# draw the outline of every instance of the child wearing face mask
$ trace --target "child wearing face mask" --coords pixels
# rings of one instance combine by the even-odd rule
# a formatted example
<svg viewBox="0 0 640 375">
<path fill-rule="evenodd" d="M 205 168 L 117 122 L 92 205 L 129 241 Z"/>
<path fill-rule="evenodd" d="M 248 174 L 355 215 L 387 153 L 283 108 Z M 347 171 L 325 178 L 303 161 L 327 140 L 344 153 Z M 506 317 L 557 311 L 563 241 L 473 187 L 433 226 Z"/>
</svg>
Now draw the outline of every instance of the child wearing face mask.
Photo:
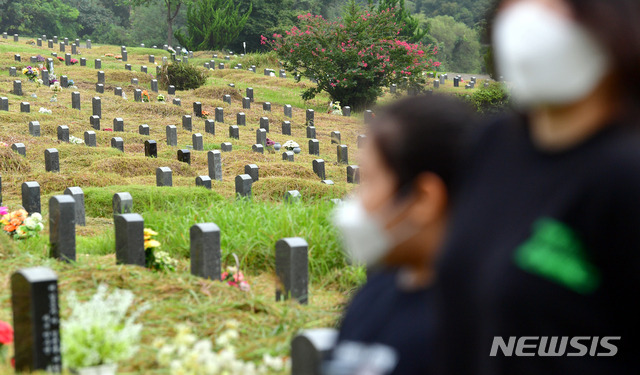
<svg viewBox="0 0 640 375">
<path fill-rule="evenodd" d="M 640 294 L 640 128 L 638 124 L 638 100 L 640 93 L 640 0 L 506 0 L 501 2 L 493 27 L 493 45 L 497 68 L 513 86 L 512 96 L 521 114 L 500 119 L 487 126 L 479 137 L 460 186 L 448 237 L 438 264 L 438 278 L 435 290 L 438 324 L 437 375 L 590 374 L 640 374 L 640 326 L 637 299 Z"/>
<path fill-rule="evenodd" d="M 421 96 L 404 99 L 382 110 L 368 129 L 367 141 L 359 155 L 360 162 L 361 184 L 355 197 L 347 201 L 336 209 L 334 221 L 343 238 L 346 251 L 353 263 L 364 265 L 370 270 L 367 282 L 354 297 L 344 315 L 333 360 L 325 364 L 325 374 L 428 374 L 432 360 L 434 327 L 431 285 L 435 276 L 433 270 L 434 258 L 447 226 L 449 205 L 456 188 L 455 177 L 459 162 L 468 142 L 468 130 L 474 123 L 473 113 L 463 104 L 453 98 L 442 96 Z"/>
</svg>

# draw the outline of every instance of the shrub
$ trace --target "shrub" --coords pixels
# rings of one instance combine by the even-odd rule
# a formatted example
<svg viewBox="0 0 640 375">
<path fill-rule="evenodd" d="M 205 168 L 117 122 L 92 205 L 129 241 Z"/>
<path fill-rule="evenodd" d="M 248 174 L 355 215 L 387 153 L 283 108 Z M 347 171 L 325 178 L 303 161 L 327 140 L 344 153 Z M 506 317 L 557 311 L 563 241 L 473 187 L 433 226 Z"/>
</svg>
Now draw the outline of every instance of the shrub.
<svg viewBox="0 0 640 375">
<path fill-rule="evenodd" d="M 504 85 L 499 82 L 493 82 L 487 87 L 481 86 L 473 95 L 468 95 L 460 94 L 466 100 L 479 112 L 483 114 L 496 114 L 504 111 L 510 105 L 510 96 Z"/>
<path fill-rule="evenodd" d="M 432 60 L 437 51 L 430 46 L 426 47 L 420 44 L 411 44 L 397 38 L 403 26 L 397 23 L 394 9 L 375 11 L 363 11 L 352 2 L 346 11 L 343 19 L 338 22 L 330 22 L 321 17 L 308 14 L 299 16 L 299 27 L 294 27 L 284 35 L 274 34 L 271 40 L 263 36 L 262 42 L 271 46 L 283 61 L 285 69 L 305 76 L 316 81 L 318 85 L 305 91 L 302 96 L 305 100 L 312 99 L 317 93 L 324 91 L 328 93 L 332 100 L 359 110 L 373 104 L 382 92 L 382 88 L 394 83 L 404 82 L 413 87 L 423 84 L 425 80 L 422 73 L 440 65 Z"/>
<path fill-rule="evenodd" d="M 203 85 L 206 80 L 205 70 L 202 68 L 187 64 L 181 63 L 172 63 L 163 66 L 160 73 L 159 80 L 159 84 L 165 89 L 170 85 L 175 86 L 176 90 L 184 90 L 195 89 Z"/>
</svg>

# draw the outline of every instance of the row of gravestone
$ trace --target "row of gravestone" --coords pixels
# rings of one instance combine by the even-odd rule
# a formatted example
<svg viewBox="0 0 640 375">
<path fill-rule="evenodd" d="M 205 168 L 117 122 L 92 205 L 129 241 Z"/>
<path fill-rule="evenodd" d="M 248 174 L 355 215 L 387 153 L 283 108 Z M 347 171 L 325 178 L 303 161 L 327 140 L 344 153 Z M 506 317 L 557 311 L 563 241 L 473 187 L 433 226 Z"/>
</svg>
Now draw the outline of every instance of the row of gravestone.
<svg viewBox="0 0 640 375">
<path fill-rule="evenodd" d="M 60 323 L 58 285 L 57 275 L 51 269 L 43 267 L 35 267 L 17 270 L 11 277 L 11 297 L 14 327 L 15 369 L 20 372 L 28 372 L 43 370 L 52 373 L 60 373 L 62 369 L 62 354 L 60 348 Z M 303 304 L 308 303 L 308 244 L 304 239 L 297 237 L 279 239 L 275 245 L 276 274 L 279 281 L 276 286 L 276 301 L 294 299 Z M 213 223 L 194 224 L 190 230 L 191 274 L 213 280 L 220 280 L 221 256 L 219 227 Z M 75 259 L 75 200 L 67 195 L 52 197 L 50 201 L 50 222 L 51 256 L 64 261 Z M 119 264 L 145 265 L 144 241 L 144 220 L 138 213 L 115 214 L 116 257 Z"/>
</svg>

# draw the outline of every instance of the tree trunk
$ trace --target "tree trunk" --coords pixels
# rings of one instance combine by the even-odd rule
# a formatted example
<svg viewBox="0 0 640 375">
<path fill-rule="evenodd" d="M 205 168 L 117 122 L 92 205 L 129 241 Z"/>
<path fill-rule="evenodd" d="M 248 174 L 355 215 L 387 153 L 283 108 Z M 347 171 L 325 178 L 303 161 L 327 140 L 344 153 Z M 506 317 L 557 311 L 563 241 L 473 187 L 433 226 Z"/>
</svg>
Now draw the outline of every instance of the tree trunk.
<svg viewBox="0 0 640 375">
<path fill-rule="evenodd" d="M 171 3 L 167 3 L 167 15 L 168 35 L 168 45 L 173 48 L 172 44 L 173 42 L 173 19 L 171 16 Z"/>
</svg>

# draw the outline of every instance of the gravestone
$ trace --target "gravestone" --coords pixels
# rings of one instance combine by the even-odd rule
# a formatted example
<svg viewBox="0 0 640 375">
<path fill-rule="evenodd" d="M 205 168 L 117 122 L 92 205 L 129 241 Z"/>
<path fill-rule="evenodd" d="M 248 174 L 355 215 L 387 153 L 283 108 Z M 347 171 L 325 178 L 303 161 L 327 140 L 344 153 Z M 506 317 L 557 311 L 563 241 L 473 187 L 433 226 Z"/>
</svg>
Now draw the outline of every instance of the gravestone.
<svg viewBox="0 0 640 375">
<path fill-rule="evenodd" d="M 440 85 L 440 82 L 437 80 L 436 79 L 433 83 L 434 90 L 435 89 L 439 89 Z"/>
<path fill-rule="evenodd" d="M 395 94 L 397 91 L 397 84 L 392 84 L 390 87 L 390 92 L 391 94 Z"/>
<path fill-rule="evenodd" d="M 231 152 L 232 150 L 232 144 L 229 142 L 225 142 L 221 143 L 221 148 L 222 152 Z"/>
<path fill-rule="evenodd" d="M 294 162 L 294 152 L 292 151 L 286 151 L 282 153 L 282 160 L 285 161 Z"/>
<path fill-rule="evenodd" d="M 269 118 L 265 117 L 261 117 L 260 119 L 259 128 L 264 129 L 268 134 L 269 130 Z"/>
<path fill-rule="evenodd" d="M 95 69 L 99 69 L 103 68 L 101 66 L 101 59 L 95 59 L 94 61 L 94 65 Z"/>
<path fill-rule="evenodd" d="M 81 103 L 80 92 L 72 92 L 72 108 L 74 109 L 81 110 Z"/>
<path fill-rule="evenodd" d="M 307 126 L 306 129 L 306 137 L 308 138 L 315 139 L 316 137 L 316 130 L 315 126 Z"/>
<path fill-rule="evenodd" d="M 58 36 L 53 36 L 53 43 L 56 44 L 58 43 Z"/>
<path fill-rule="evenodd" d="M 191 163 L 191 154 L 190 150 L 186 149 L 181 149 L 177 151 L 177 159 L 178 161 L 186 163 L 190 165 Z"/>
<path fill-rule="evenodd" d="M 276 244 L 275 256 L 276 260 L 276 273 L 278 280 L 276 291 L 276 301 L 285 300 L 292 298 L 303 304 L 308 304 L 308 283 L 309 279 L 308 268 L 308 244 L 304 239 L 297 237 L 280 239 Z"/>
<path fill-rule="evenodd" d="M 247 174 L 243 174 L 236 176 L 235 181 L 235 188 L 236 194 L 239 198 L 242 197 L 251 198 L 251 189 L 253 180 L 251 176 Z"/>
<path fill-rule="evenodd" d="M 167 145 L 170 146 L 177 146 L 177 129 L 175 125 L 170 125 L 166 126 L 166 131 Z"/>
<path fill-rule="evenodd" d="M 16 80 L 14 81 L 13 82 L 13 94 L 18 96 L 22 96 L 23 95 L 22 88 L 22 84 L 20 80 Z"/>
<path fill-rule="evenodd" d="M 360 177 L 359 166 L 355 165 L 351 165 L 347 167 L 347 183 L 350 183 L 359 184 L 360 180 Z"/>
<path fill-rule="evenodd" d="M 441 75 L 440 77 L 439 84 L 444 85 L 445 83 L 445 79 L 444 75 Z"/>
<path fill-rule="evenodd" d="M 208 174 L 211 179 L 215 180 L 222 181 L 222 171 L 221 152 L 217 150 L 212 150 L 207 153 L 208 159 Z"/>
<path fill-rule="evenodd" d="M 68 83 L 68 77 L 66 75 L 62 75 L 60 78 L 60 86 L 63 88 L 68 88 L 69 84 Z"/>
<path fill-rule="evenodd" d="M 84 136 L 84 141 L 86 146 L 91 147 L 95 147 L 97 146 L 96 133 L 93 131 L 85 131 Z"/>
<path fill-rule="evenodd" d="M 10 67 L 9 76 L 12 77 L 17 77 L 17 72 L 16 67 Z"/>
<path fill-rule="evenodd" d="M 138 214 L 130 213 L 115 216 L 116 258 L 116 264 L 123 264 L 136 265 L 144 267 L 145 263 L 144 234 L 144 219 Z"/>
<path fill-rule="evenodd" d="M 75 225 L 85 226 L 86 224 L 85 212 L 84 195 L 83 190 L 79 187 L 70 187 L 64 190 L 64 194 L 72 197 L 75 201 L 74 211 L 75 213 Z"/>
<path fill-rule="evenodd" d="M 155 63 L 155 56 L 153 55 L 149 55 L 149 59 L 148 57 L 149 63 Z"/>
<path fill-rule="evenodd" d="M 138 89 L 135 89 L 134 92 L 134 101 L 137 102 L 142 102 L 142 90 Z"/>
<path fill-rule="evenodd" d="M 156 93 L 158 93 L 159 92 L 158 87 L 158 81 L 156 79 L 152 79 L 151 82 L 151 90 Z"/>
<path fill-rule="evenodd" d="M 363 146 L 366 141 L 366 135 L 362 134 L 361 134 L 357 136 L 357 148 L 359 149 Z"/>
<path fill-rule="evenodd" d="M 42 71 L 41 69 L 41 78 L 43 82 L 43 86 L 48 87 L 50 87 L 50 83 L 49 74 L 48 70 L 43 69 Z"/>
<path fill-rule="evenodd" d="M 213 135 L 215 135 L 215 124 L 214 120 L 209 119 L 205 119 L 207 120 L 204 120 L 205 128 L 205 133 Z"/>
<path fill-rule="evenodd" d="M 21 102 L 20 105 L 20 112 L 23 113 L 30 113 L 30 103 L 26 102 Z"/>
<path fill-rule="evenodd" d="M 169 85 L 168 88 L 168 94 L 171 95 L 175 95 L 175 86 L 173 85 Z"/>
<path fill-rule="evenodd" d="M 139 134 L 142 135 L 150 135 L 150 129 L 148 125 L 146 124 L 143 124 L 139 125 Z"/>
<path fill-rule="evenodd" d="M 245 174 L 251 176 L 253 182 L 255 182 L 259 180 L 259 167 L 255 164 L 247 164 L 249 165 L 245 165 L 244 170 Z"/>
<path fill-rule="evenodd" d="M 312 155 L 320 155 L 320 147 L 319 140 L 315 139 L 310 139 L 308 143 L 309 145 L 309 154 Z"/>
<path fill-rule="evenodd" d="M 225 67 L 224 62 L 223 64 L 222 62 L 218 64 L 218 69 L 223 70 Z"/>
<path fill-rule="evenodd" d="M 54 148 L 49 148 L 51 149 L 46 149 L 44 153 L 45 157 L 45 168 L 47 172 L 55 172 L 53 173 L 59 172 L 59 154 L 58 150 Z"/>
<path fill-rule="evenodd" d="M 90 117 L 90 125 L 96 130 L 100 130 L 100 117 L 95 115 L 94 115 Z"/>
<path fill-rule="evenodd" d="M 325 175 L 325 163 L 323 159 L 314 159 L 312 163 L 313 171 L 321 180 L 325 180 L 326 176 Z"/>
<path fill-rule="evenodd" d="M 211 190 L 212 186 L 211 179 L 209 176 L 200 176 L 196 177 L 196 186 L 199 187 L 203 187 L 209 190 Z"/>
<path fill-rule="evenodd" d="M 297 190 L 292 190 L 285 192 L 284 197 L 284 199 L 285 203 L 289 203 L 289 204 L 302 202 L 301 201 L 301 195 L 299 191 Z"/>
<path fill-rule="evenodd" d="M 292 118 L 292 106 L 288 104 L 284 106 L 284 115 L 287 117 Z"/>
<path fill-rule="evenodd" d="M 252 151 L 254 152 L 263 154 L 264 152 L 264 146 L 261 144 L 256 144 L 252 145 Z"/>
<path fill-rule="evenodd" d="M 364 115 L 364 123 L 367 124 L 368 124 L 373 120 L 374 116 L 373 111 L 369 110 L 365 110 Z"/>
<path fill-rule="evenodd" d="M 51 269 L 43 267 L 22 268 L 11 276 L 11 304 L 13 313 L 15 360 L 15 371 L 28 373 L 41 370 L 51 373 L 62 373 L 62 362 L 59 331 L 60 323 L 57 276 Z"/>
<path fill-rule="evenodd" d="M 80 66 L 82 67 L 86 67 L 86 62 L 87 62 L 86 58 L 82 57 L 80 60 Z"/>
<path fill-rule="evenodd" d="M 260 144 L 264 146 L 266 145 L 266 130 L 261 128 L 257 129 L 256 130 L 256 144 Z"/>
<path fill-rule="evenodd" d="M 267 111 L 270 112 L 271 110 L 271 103 L 269 102 L 264 102 L 263 105 L 263 111 Z"/>
<path fill-rule="evenodd" d="M 174 98 L 173 100 L 173 104 L 179 106 L 181 106 L 181 99 L 177 98 Z"/>
<path fill-rule="evenodd" d="M 243 109 L 250 109 L 251 105 L 251 99 L 247 97 L 244 97 L 242 100 L 242 105 Z"/>
<path fill-rule="evenodd" d="M 241 126 L 245 126 L 246 124 L 246 116 L 244 112 L 241 112 L 237 113 L 237 125 Z"/>
<path fill-rule="evenodd" d="M 182 128 L 188 131 L 192 131 L 192 117 L 189 115 L 183 115 L 182 120 Z"/>
<path fill-rule="evenodd" d="M 92 44 L 90 39 L 87 39 L 86 42 L 86 47 L 87 49 L 91 49 L 92 48 Z"/>
<path fill-rule="evenodd" d="M 65 66 L 70 66 L 71 64 L 71 54 L 67 53 L 65 55 Z"/>
<path fill-rule="evenodd" d="M 105 82 L 105 72 L 103 71 L 98 71 L 97 73 L 97 77 L 98 83 L 100 83 L 104 84 Z"/>
<path fill-rule="evenodd" d="M 30 121 L 29 124 L 29 133 L 34 137 L 40 137 L 41 131 L 40 123 L 37 121 Z"/>
<path fill-rule="evenodd" d="M 229 126 L 229 138 L 239 139 L 239 127 L 236 125 L 231 125 L 233 126 Z"/>
<path fill-rule="evenodd" d="M 99 93 L 103 94 L 104 92 L 104 84 L 100 83 L 97 83 L 96 86 L 96 92 Z"/>
<path fill-rule="evenodd" d="M 101 99 L 98 97 L 93 97 L 92 100 L 92 115 L 101 118 Z"/>
<path fill-rule="evenodd" d="M 15 54 L 14 57 L 14 61 L 19 62 L 21 62 L 21 56 L 19 54 Z"/>
<path fill-rule="evenodd" d="M 341 135 L 339 131 L 332 131 L 330 135 L 331 139 L 331 144 L 341 144 Z"/>
<path fill-rule="evenodd" d="M 190 246 L 191 274 L 197 276 L 207 279 L 216 280 L 221 280 L 221 252 L 220 229 L 215 223 L 202 223 L 193 225 L 190 229 Z"/>
<path fill-rule="evenodd" d="M 224 123 L 224 109 L 221 107 L 216 107 L 215 110 L 215 121 L 217 122 Z"/>
<path fill-rule="evenodd" d="M 25 182 L 21 185 L 22 201 L 22 206 L 28 213 L 30 215 L 34 213 L 41 213 L 40 186 L 37 182 L 33 181 Z"/>
<path fill-rule="evenodd" d="M 337 148 L 337 162 L 340 164 L 348 164 L 348 149 L 347 145 L 338 145 Z"/>
<path fill-rule="evenodd" d="M 313 125 L 314 123 L 314 118 L 315 113 L 313 109 L 307 109 L 306 112 L 306 121 L 307 125 Z M 315 136 L 314 137 L 315 139 Z"/>
<path fill-rule="evenodd" d="M 48 39 L 47 44 L 48 42 L 48 47 L 49 49 L 53 49 L 54 47 L 54 41 L 52 39 Z"/>
<path fill-rule="evenodd" d="M 138 78 L 132 78 L 131 80 L 131 84 L 134 85 L 138 85 L 139 83 L 139 82 Z"/>
<path fill-rule="evenodd" d="M 114 90 L 114 95 L 117 96 L 122 97 L 122 95 L 123 91 L 121 87 L 115 87 Z"/>
<path fill-rule="evenodd" d="M 282 134 L 285 135 L 291 135 L 291 122 L 289 121 L 283 121 L 282 124 Z"/>
<path fill-rule="evenodd" d="M 204 147 L 203 146 L 203 137 L 201 133 L 196 133 L 192 135 L 192 145 L 194 150 L 199 151 L 203 151 Z"/>
<path fill-rule="evenodd" d="M 193 109 L 195 116 L 200 117 L 202 117 L 203 116 L 202 111 L 202 103 L 200 102 L 194 102 L 193 105 Z"/>
<path fill-rule="evenodd" d="M 55 259 L 67 261 L 76 261 L 76 234 L 75 232 L 76 218 L 75 208 L 76 202 L 73 196 L 67 195 L 58 195 L 50 198 L 49 205 L 49 224 L 50 246 L 50 257 Z"/>
<path fill-rule="evenodd" d="M 26 148 L 24 144 L 22 143 L 15 143 L 11 145 L 11 149 L 15 152 L 19 154 L 19 155 L 26 156 Z"/>
<path fill-rule="evenodd" d="M 69 135 L 70 135 L 69 131 L 69 127 L 65 125 L 62 125 L 57 127 L 57 139 L 62 142 L 69 142 Z"/>
<path fill-rule="evenodd" d="M 127 192 L 123 192 L 114 194 L 112 199 L 112 203 L 113 215 L 115 216 L 123 214 L 127 214 L 132 212 L 133 202 L 132 196 Z"/>
<path fill-rule="evenodd" d="M 227 94 L 223 96 L 223 102 L 228 103 L 226 104 L 231 104 L 231 96 Z"/>
<path fill-rule="evenodd" d="M 0 111 L 8 111 L 9 109 L 8 98 L 6 97 L 0 97 Z"/>
<path fill-rule="evenodd" d="M 125 70 L 130 71 L 132 71 L 132 65 L 130 64 L 125 64 Z M 133 82 L 132 83 L 133 85 Z"/>
<path fill-rule="evenodd" d="M 153 140 L 146 140 L 144 144 L 145 146 L 145 155 L 146 157 L 150 157 L 157 158 L 157 142 Z"/>
<path fill-rule="evenodd" d="M 114 137 L 112 138 L 111 139 L 111 147 L 117 149 L 122 152 L 124 152 L 124 148 L 123 139 L 120 137 Z"/>
<path fill-rule="evenodd" d="M 172 170 L 168 167 L 160 167 L 156 169 L 156 185 L 159 187 L 171 187 L 172 185 Z"/>
<path fill-rule="evenodd" d="M 113 123 L 113 131 L 116 132 L 124 132 L 124 120 L 121 118 L 114 118 Z"/>
<path fill-rule="evenodd" d="M 323 374 L 323 362 L 328 359 L 333 351 L 338 340 L 338 330 L 331 328 L 318 328 L 312 329 L 304 330 L 293 338 L 291 342 L 291 374 L 319 375 Z"/>
</svg>

